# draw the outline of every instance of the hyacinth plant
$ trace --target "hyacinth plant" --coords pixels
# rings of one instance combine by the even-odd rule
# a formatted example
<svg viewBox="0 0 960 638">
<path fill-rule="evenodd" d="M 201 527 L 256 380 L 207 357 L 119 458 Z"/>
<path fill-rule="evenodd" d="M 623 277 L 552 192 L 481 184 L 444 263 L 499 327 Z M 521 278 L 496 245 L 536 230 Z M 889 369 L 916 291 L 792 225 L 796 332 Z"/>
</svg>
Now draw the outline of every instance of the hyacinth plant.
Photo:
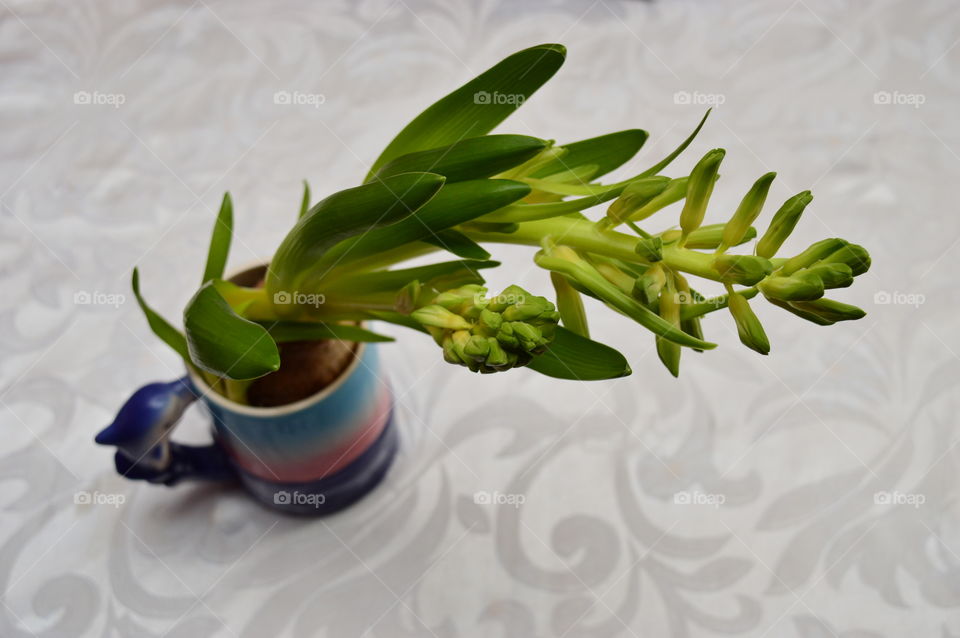
<svg viewBox="0 0 960 638">
<path fill-rule="evenodd" d="M 753 224 L 760 216 L 775 173 L 760 177 L 722 224 L 703 224 L 725 151 L 709 150 L 688 175 L 669 177 L 663 171 L 690 145 L 708 116 L 672 153 L 628 179 L 602 185 L 598 180 L 634 157 L 649 135 L 636 128 L 567 144 L 518 134 L 488 134 L 551 77 L 565 60 L 565 48 L 551 43 L 517 52 L 429 107 L 402 130 L 376 160 L 362 184 L 333 194 L 312 205 L 306 183 L 298 220 L 275 252 L 262 285 L 248 288 L 222 279 L 233 227 L 231 198 L 226 194 L 216 223 L 201 286 L 185 308 L 182 333 L 144 303 L 134 270 L 132 287 L 152 329 L 216 389 L 236 401 L 244 402 L 246 383 L 280 368 L 277 343 L 326 339 L 375 342 L 392 340 L 368 329 L 367 320 L 389 322 L 428 334 L 442 350 L 444 360 L 484 374 L 523 366 L 552 377 L 587 381 L 630 375 L 630 367 L 619 351 L 591 339 L 581 295 L 591 296 L 650 332 L 663 365 L 677 376 L 683 348 L 701 352 L 716 347 L 704 338 L 700 319 L 713 312 L 729 312 L 743 345 L 764 355 L 771 349 L 765 331 L 750 305 L 759 296 L 789 313 L 822 326 L 863 317 L 863 310 L 823 296 L 831 289 L 849 286 L 871 263 L 866 249 L 841 239 L 825 239 L 794 255 L 777 255 L 813 198 L 808 190 L 791 197 L 778 208 L 760 238 Z M 487 249 L 498 244 L 530 245 L 534 263 L 549 273 L 550 285 L 539 296 L 515 285 L 491 295 L 480 272 L 498 265 Z M 690 284 L 693 277 L 723 283 L 725 294 L 707 299 Z M 640 226 L 673 203 L 679 212 L 657 233 Z M 449 255 L 412 267 L 401 262 L 437 253 Z M 593 207 L 599 212 L 592 219 L 583 213 Z"/>
</svg>

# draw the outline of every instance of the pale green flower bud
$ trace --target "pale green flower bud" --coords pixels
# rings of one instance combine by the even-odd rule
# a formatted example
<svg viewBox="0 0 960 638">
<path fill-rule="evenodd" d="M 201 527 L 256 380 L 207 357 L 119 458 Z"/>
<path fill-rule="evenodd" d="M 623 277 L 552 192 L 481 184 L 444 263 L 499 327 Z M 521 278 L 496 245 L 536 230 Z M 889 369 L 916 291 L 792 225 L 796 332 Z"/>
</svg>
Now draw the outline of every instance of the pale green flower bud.
<svg viewBox="0 0 960 638">
<path fill-rule="evenodd" d="M 636 180 L 628 185 L 621 194 L 607 209 L 607 217 L 617 223 L 627 220 L 634 213 L 663 192 L 668 186 L 671 180 L 667 177 L 659 176 L 653 176 Z"/>
<path fill-rule="evenodd" d="M 710 151 L 700 160 L 691 173 L 689 179 L 685 203 L 680 216 L 680 227 L 684 238 L 701 225 L 704 218 L 708 202 L 711 196 L 719 166 L 725 154 L 724 149 L 715 149 Z"/>
<path fill-rule="evenodd" d="M 774 256 L 784 242 L 794 229 L 807 205 L 812 201 L 813 197 L 810 191 L 803 191 L 787 200 L 776 213 L 767 230 L 758 242 L 756 249 L 756 255 L 770 259 Z"/>
<path fill-rule="evenodd" d="M 671 275 L 659 296 L 659 313 L 661 317 L 675 327 L 680 327 L 680 309 L 677 291 Z M 678 377 L 681 354 L 681 346 L 671 341 L 658 336 L 655 342 L 659 359 L 674 377 Z"/>
<path fill-rule="evenodd" d="M 761 354 L 766 355 L 770 352 L 770 344 L 761 323 L 754 313 L 747 299 L 736 293 L 728 294 L 728 308 L 735 320 L 740 340 L 744 345 Z"/>
<path fill-rule="evenodd" d="M 452 330 L 467 330 L 471 328 L 471 324 L 467 320 L 439 305 L 429 305 L 412 312 L 411 315 L 416 321 L 426 326 L 432 326 Z"/>
<path fill-rule="evenodd" d="M 798 310 L 814 314 L 823 319 L 832 323 L 841 321 L 856 320 L 860 319 L 866 316 L 866 312 L 855 306 L 824 298 L 811 301 L 798 301 L 790 302 L 790 305 Z"/>
<path fill-rule="evenodd" d="M 718 247 L 721 252 L 727 248 L 741 243 L 751 226 L 761 212 L 770 187 L 777 173 L 771 172 L 766 174 L 756 181 L 743 199 L 729 222 L 725 225 L 721 242 Z"/>
<path fill-rule="evenodd" d="M 659 237 L 653 237 L 649 238 L 641 238 L 635 247 L 635 252 L 644 259 L 652 263 L 658 262 L 662 260 L 662 239 Z"/>
<path fill-rule="evenodd" d="M 713 268 L 719 273 L 721 280 L 725 283 L 733 283 L 750 286 L 759 282 L 772 272 L 773 267 L 770 261 L 762 257 L 746 255 L 717 255 L 713 263 Z"/>
<path fill-rule="evenodd" d="M 823 283 L 825 289 L 841 288 L 849 286 L 854 282 L 854 277 L 851 269 L 848 265 L 841 263 L 821 263 L 797 273 L 808 273 L 819 278 Z"/>
<path fill-rule="evenodd" d="M 657 299 L 666 282 L 666 276 L 663 267 L 659 264 L 654 264 L 640 277 L 636 279 L 632 293 L 635 298 L 648 305 L 653 304 Z"/>
<path fill-rule="evenodd" d="M 782 264 L 779 270 L 779 274 L 788 276 L 801 269 L 810 267 L 819 261 L 826 258 L 848 244 L 845 240 L 837 238 L 830 238 L 819 241 L 813 244 L 801 253 L 795 256 L 790 258 Z"/>
<path fill-rule="evenodd" d="M 824 295 L 824 284 L 818 277 L 800 272 L 788 277 L 776 276 L 770 277 L 761 282 L 758 287 L 766 297 L 786 301 L 802 301 L 818 299 Z"/>
<path fill-rule="evenodd" d="M 853 276 L 858 276 L 868 271 L 871 264 L 871 259 L 869 254 L 866 249 L 859 245 L 853 244 L 847 244 L 847 245 L 831 254 L 820 262 L 823 263 L 842 263 L 847 265 L 851 268 Z"/>
<path fill-rule="evenodd" d="M 410 313 L 412 317 L 425 326 L 443 348 L 445 360 L 467 366 L 473 371 L 490 372 L 528 364 L 534 355 L 542 353 L 553 338 L 559 315 L 553 303 L 542 297 L 533 295 L 518 286 L 511 286 L 495 297 L 486 298 L 484 287 L 470 285 L 436 295 L 435 303 Z M 441 300 L 447 307 L 440 305 Z"/>
</svg>

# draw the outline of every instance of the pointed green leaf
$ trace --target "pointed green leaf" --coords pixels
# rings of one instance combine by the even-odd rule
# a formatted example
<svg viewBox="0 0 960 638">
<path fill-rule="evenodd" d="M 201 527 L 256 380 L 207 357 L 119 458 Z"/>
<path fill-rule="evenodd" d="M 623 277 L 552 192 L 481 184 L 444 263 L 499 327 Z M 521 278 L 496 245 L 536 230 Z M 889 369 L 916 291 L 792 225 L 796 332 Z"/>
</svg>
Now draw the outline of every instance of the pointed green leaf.
<svg viewBox="0 0 960 638">
<path fill-rule="evenodd" d="M 375 162 L 368 176 L 374 174 L 386 163 L 402 155 L 454 143 L 465 138 L 480 136 L 489 132 L 514 111 L 554 74 L 564 62 L 566 49 L 560 44 L 543 44 L 513 54 L 430 106 L 406 126 L 386 148 Z"/>
<path fill-rule="evenodd" d="M 341 292 L 351 295 L 363 295 L 384 292 L 395 292 L 412 281 L 418 281 L 427 286 L 436 285 L 439 280 L 462 282 L 454 284 L 452 287 L 473 283 L 483 283 L 483 279 L 475 271 L 498 266 L 500 262 L 492 261 L 458 260 L 410 268 L 359 274 L 341 278 L 331 282 L 325 290 L 329 296 L 334 297 Z"/>
<path fill-rule="evenodd" d="M 639 175 L 642 176 L 656 175 L 664 168 L 668 165 L 688 147 L 698 134 L 702 128 L 711 112 L 709 108 L 693 132 L 672 152 L 662 160 Z"/>
<path fill-rule="evenodd" d="M 452 229 L 448 229 L 441 231 L 430 237 L 425 238 L 424 241 L 432 245 L 445 250 L 455 255 L 466 259 L 479 260 L 486 260 L 491 256 L 489 252 L 480 245 L 462 233 Z"/>
<path fill-rule="evenodd" d="M 140 292 L 138 271 L 135 267 L 133 271 L 131 285 L 138 304 L 145 316 L 152 331 L 158 337 L 182 357 L 186 362 L 190 362 L 190 356 L 184 335 L 166 320 L 147 305 Z"/>
<path fill-rule="evenodd" d="M 213 230 L 203 277 L 202 283 L 222 277 L 229 252 L 232 235 L 233 220 L 232 201 L 229 193 L 225 193 Z"/>
<path fill-rule="evenodd" d="M 343 240 L 388 226 L 408 217 L 437 194 L 444 182 L 444 177 L 429 173 L 406 173 L 358 187 L 344 190 L 325 198 L 300 219 L 283 241 L 271 261 L 267 277 L 267 287 L 271 295 L 282 290 L 296 290 L 306 271 L 315 266 L 330 248 Z"/>
<path fill-rule="evenodd" d="M 237 315 L 215 288 L 213 282 L 206 282 L 188 304 L 184 312 L 187 345 L 192 362 L 201 369 L 219 376 L 234 379 L 249 379 L 259 377 L 279 369 L 280 359 L 276 344 L 264 328 Z"/>
<path fill-rule="evenodd" d="M 368 181 L 408 172 L 425 171 L 445 176 L 448 183 L 489 177 L 519 165 L 536 155 L 548 145 L 545 141 L 537 138 L 519 135 L 489 135 L 465 139 L 443 147 L 411 153 L 398 157 L 384 165 Z"/>
<path fill-rule="evenodd" d="M 573 167 L 589 164 L 597 165 L 597 169 L 592 176 L 593 180 L 614 170 L 632 158 L 640 149 L 648 138 L 648 133 L 640 129 L 629 129 L 563 145 L 567 153 L 535 171 L 530 177 L 543 178 Z"/>
<path fill-rule="evenodd" d="M 516 181 L 497 179 L 485 179 L 460 182 L 445 185 L 433 199 L 406 219 L 387 228 L 380 228 L 342 242 L 329 251 L 310 271 L 324 277 L 333 264 L 346 265 L 356 260 L 372 255 L 415 241 L 421 241 L 432 237 L 442 231 L 508 205 L 527 195 L 530 191 L 529 186 Z"/>
<path fill-rule="evenodd" d="M 547 376 L 563 379 L 580 380 L 600 380 L 624 377 L 631 374 L 631 369 L 623 355 L 611 347 L 589 339 L 561 326 L 556 326 L 553 341 L 548 345 L 545 352 L 534 357 L 527 367 Z"/>
<path fill-rule="evenodd" d="M 303 181 L 304 189 L 304 193 L 302 199 L 299 217 L 303 217 L 310 209 L 310 196 L 311 198 L 309 183 L 305 180 Z"/>
</svg>

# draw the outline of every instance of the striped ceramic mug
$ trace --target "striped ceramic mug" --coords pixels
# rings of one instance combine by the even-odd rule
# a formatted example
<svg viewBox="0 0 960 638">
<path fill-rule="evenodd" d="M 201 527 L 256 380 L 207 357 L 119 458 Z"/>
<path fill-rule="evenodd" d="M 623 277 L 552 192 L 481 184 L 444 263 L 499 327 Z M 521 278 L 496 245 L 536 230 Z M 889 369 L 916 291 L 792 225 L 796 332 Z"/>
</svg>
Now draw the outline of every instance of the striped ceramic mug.
<svg viewBox="0 0 960 638">
<path fill-rule="evenodd" d="M 391 391 L 379 375 L 376 346 L 358 343 L 353 360 L 337 380 L 316 395 L 284 406 L 265 408 L 236 404 L 210 389 L 200 376 L 194 373 L 170 383 L 152 383 L 137 390 L 120 410 L 113 423 L 96 436 L 97 443 L 116 446 L 115 462 L 117 471 L 128 478 L 172 485 L 186 479 L 238 480 L 260 503 L 285 512 L 309 515 L 327 514 L 347 506 L 373 489 L 382 479 L 396 454 L 398 443 Z M 169 441 L 169 434 L 187 406 L 199 397 L 212 418 L 214 443 L 206 447 L 189 446 Z"/>
</svg>

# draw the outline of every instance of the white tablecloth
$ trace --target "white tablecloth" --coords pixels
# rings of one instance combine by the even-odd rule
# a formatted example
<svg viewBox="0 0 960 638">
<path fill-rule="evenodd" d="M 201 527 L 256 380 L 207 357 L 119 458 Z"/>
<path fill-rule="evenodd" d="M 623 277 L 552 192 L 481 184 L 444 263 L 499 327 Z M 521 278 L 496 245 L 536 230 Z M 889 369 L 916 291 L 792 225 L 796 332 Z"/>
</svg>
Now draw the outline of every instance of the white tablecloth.
<svg viewBox="0 0 960 638">
<path fill-rule="evenodd" d="M 0 4 L 0 287 L 0 454 L 0 636 L 20 636 L 676 636 L 960 636 L 960 502 L 957 422 L 960 338 L 956 329 L 960 166 L 960 11 L 948 1 L 497 2 L 382 0 L 307 3 L 2 0 Z M 512 51 L 550 40 L 569 46 L 566 68 L 500 129 L 568 141 L 635 126 L 651 131 L 647 147 L 618 176 L 657 160 L 690 132 L 707 105 L 718 105 L 702 135 L 669 173 L 682 175 L 707 148 L 728 148 L 709 219 L 722 222 L 756 176 L 777 169 L 771 201 L 810 187 L 817 197 L 787 249 L 798 250 L 823 236 L 841 236 L 870 247 L 875 267 L 839 297 L 868 309 L 865 320 L 820 329 L 758 302 L 774 351 L 765 359 L 739 346 L 729 316 L 712 317 L 704 324 L 718 351 L 684 355 L 680 381 L 661 369 L 649 334 L 603 308 L 590 306 L 594 335 L 628 353 L 635 374 L 623 380 L 578 385 L 520 372 L 480 377 L 446 365 L 432 342 L 412 333 L 381 349 L 400 405 L 405 448 L 386 485 L 350 511 L 324 520 L 281 519 L 232 490 L 191 484 L 169 489 L 123 481 L 113 474 L 111 452 L 91 440 L 135 386 L 179 374 L 176 358 L 152 336 L 129 292 L 130 270 L 139 265 L 145 294 L 166 316 L 177 317 L 201 271 L 213 218 L 223 191 L 231 191 L 237 209 L 233 267 L 267 259 L 295 217 L 304 177 L 319 195 L 356 184 L 386 142 L 421 108 Z M 489 277 L 494 289 L 515 282 L 546 293 L 550 285 L 524 248 L 495 249 L 506 266 Z M 202 442 L 207 426 L 192 413 L 179 437 Z M 480 491 L 501 505 L 476 503 Z"/>
</svg>

